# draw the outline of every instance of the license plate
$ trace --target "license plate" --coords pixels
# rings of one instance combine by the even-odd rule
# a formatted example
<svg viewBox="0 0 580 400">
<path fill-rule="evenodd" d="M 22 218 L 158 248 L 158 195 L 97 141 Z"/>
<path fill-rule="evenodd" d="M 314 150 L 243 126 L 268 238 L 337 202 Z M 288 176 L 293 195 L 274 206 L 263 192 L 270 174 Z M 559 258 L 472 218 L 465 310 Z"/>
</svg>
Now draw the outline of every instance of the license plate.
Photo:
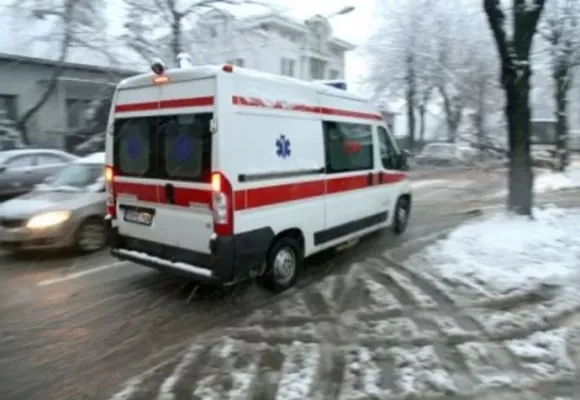
<svg viewBox="0 0 580 400">
<path fill-rule="evenodd" d="M 124 220 L 128 222 L 149 226 L 152 222 L 153 215 L 151 212 L 132 209 L 126 209 L 124 215 Z"/>
</svg>

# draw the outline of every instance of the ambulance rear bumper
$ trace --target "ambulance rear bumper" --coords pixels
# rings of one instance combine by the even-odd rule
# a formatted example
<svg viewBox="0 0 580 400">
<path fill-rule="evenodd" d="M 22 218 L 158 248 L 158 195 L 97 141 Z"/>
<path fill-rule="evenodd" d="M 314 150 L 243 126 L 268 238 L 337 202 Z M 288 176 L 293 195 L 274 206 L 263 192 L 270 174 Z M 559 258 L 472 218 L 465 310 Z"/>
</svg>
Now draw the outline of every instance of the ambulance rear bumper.
<svg viewBox="0 0 580 400">
<path fill-rule="evenodd" d="M 119 259 L 134 262 L 146 266 L 160 270 L 165 270 L 184 273 L 199 280 L 206 281 L 218 281 L 211 270 L 206 268 L 201 267 L 182 262 L 174 262 L 150 255 L 146 253 L 120 248 L 110 250 L 112 255 Z"/>
<path fill-rule="evenodd" d="M 132 262 L 166 272 L 179 274 L 191 279 L 203 282 L 226 284 L 247 278 L 251 273 L 263 265 L 267 251 L 274 235 L 270 228 L 264 228 L 224 237 L 219 237 L 209 240 L 208 247 L 210 252 L 204 253 L 135 238 L 123 235 L 109 221 L 107 225 L 107 236 L 112 255 L 118 259 Z"/>
</svg>

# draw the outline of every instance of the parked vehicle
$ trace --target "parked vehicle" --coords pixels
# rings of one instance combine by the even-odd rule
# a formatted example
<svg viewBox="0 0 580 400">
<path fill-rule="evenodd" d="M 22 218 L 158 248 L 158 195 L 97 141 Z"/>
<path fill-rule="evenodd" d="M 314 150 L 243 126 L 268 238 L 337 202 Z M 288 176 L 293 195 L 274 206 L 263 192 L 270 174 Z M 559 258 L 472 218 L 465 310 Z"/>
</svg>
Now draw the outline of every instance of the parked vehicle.
<svg viewBox="0 0 580 400">
<path fill-rule="evenodd" d="M 0 152 L 0 200 L 6 199 L 23 194 L 31 190 L 36 184 L 40 183 L 47 177 L 55 173 L 64 167 L 69 163 L 77 159 L 74 155 L 58 150 L 44 149 L 19 149 Z"/>
<path fill-rule="evenodd" d="M 63 248 L 72 246 L 84 252 L 93 252 L 107 245 L 103 220 L 106 212 L 106 198 L 104 178 L 105 153 L 98 153 L 70 163 L 54 175 L 49 177 L 28 193 L 0 204 L 0 247 L 15 252 L 27 250 L 41 250 Z"/>
<path fill-rule="evenodd" d="M 99 133 L 90 138 L 82 143 L 74 147 L 74 153 L 79 156 L 85 156 L 93 153 L 100 152 L 105 152 L 105 132 Z"/>
<path fill-rule="evenodd" d="M 348 242 L 388 226 L 398 233 L 405 231 L 411 208 L 410 183 L 402 169 L 406 159 L 388 130 L 380 112 L 366 100 L 342 90 L 319 83 L 311 83 L 231 66 L 202 66 L 166 71 L 156 62 L 153 74 L 144 74 L 124 80 L 118 86 L 106 144 L 107 161 L 108 221 L 113 256 L 159 269 L 183 273 L 198 280 L 224 284 L 256 275 L 262 285 L 275 292 L 291 287 L 297 280 L 305 257 Z M 268 93 L 276 98 L 265 98 Z"/>
<path fill-rule="evenodd" d="M 429 143 L 423 148 L 421 152 L 414 157 L 415 163 L 419 165 L 440 165 L 449 166 L 468 165 L 474 163 L 477 158 L 477 150 L 467 146 L 462 146 L 451 143 Z"/>
</svg>

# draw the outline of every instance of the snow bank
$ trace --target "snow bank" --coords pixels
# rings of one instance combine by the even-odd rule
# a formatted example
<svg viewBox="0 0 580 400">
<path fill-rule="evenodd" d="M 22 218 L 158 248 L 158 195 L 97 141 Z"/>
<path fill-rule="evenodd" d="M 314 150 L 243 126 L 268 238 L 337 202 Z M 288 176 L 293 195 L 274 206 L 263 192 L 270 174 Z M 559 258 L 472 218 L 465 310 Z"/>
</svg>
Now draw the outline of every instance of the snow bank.
<svg viewBox="0 0 580 400">
<path fill-rule="evenodd" d="M 534 184 L 534 191 L 537 193 L 541 193 L 566 189 L 579 188 L 580 186 L 580 166 L 576 165 L 572 165 L 564 172 L 553 172 L 540 175 L 536 177 Z"/>
<path fill-rule="evenodd" d="M 507 295 L 512 296 L 528 292 L 534 288 L 543 287 L 557 289 L 562 287 L 568 282 L 579 282 L 580 258 L 580 209 L 567 210 L 554 207 L 534 210 L 534 219 L 502 213 L 461 226 L 444 239 L 430 246 L 407 260 L 408 265 L 425 270 L 428 265 L 432 274 L 439 275 L 447 284 L 463 294 L 471 296 L 494 298 Z"/>
</svg>

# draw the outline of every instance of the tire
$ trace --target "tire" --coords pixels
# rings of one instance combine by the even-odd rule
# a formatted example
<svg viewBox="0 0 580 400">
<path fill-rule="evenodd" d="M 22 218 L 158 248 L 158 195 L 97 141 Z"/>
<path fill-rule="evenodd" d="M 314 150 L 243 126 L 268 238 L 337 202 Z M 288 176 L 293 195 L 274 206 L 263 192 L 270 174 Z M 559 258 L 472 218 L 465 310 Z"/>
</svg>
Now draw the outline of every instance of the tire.
<svg viewBox="0 0 580 400">
<path fill-rule="evenodd" d="M 399 197 L 395 208 L 395 212 L 393 218 L 393 230 L 395 234 L 401 234 L 405 232 L 408 222 L 410 215 L 411 210 L 410 203 L 409 199 L 405 197 Z"/>
<path fill-rule="evenodd" d="M 266 259 L 266 269 L 264 274 L 258 278 L 260 285 L 274 293 L 280 293 L 294 286 L 303 268 L 303 251 L 298 242 L 290 237 L 282 237 L 273 244 L 267 254 Z"/>
<path fill-rule="evenodd" d="M 107 245 L 107 240 L 105 226 L 102 220 L 96 217 L 92 217 L 85 220 L 78 229 L 76 233 L 74 247 L 79 251 L 83 253 L 91 253 L 102 249 Z"/>
</svg>

